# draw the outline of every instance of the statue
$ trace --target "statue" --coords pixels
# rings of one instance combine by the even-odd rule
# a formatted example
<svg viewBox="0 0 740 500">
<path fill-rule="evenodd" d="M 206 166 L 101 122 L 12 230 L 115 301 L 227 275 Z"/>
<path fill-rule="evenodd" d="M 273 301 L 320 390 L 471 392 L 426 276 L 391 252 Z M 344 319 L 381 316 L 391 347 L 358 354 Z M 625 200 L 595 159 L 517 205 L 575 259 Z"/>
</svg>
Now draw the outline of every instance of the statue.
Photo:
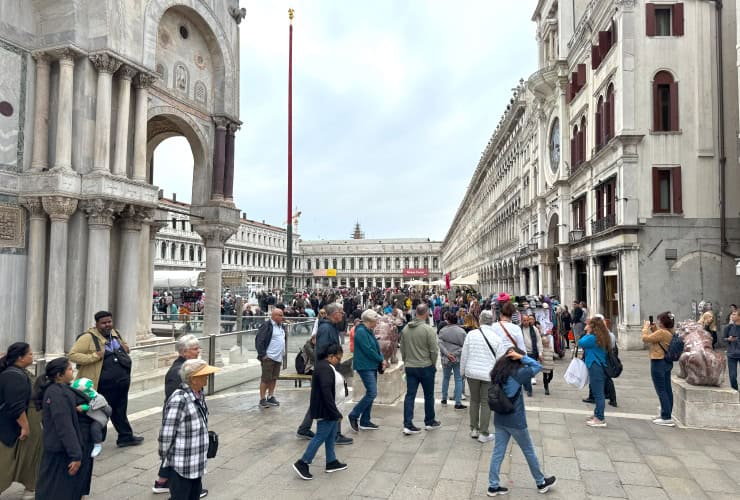
<svg viewBox="0 0 740 500">
<path fill-rule="evenodd" d="M 373 332 L 377 339 L 380 346 L 381 352 L 389 365 L 394 364 L 398 362 L 397 356 L 399 336 L 398 329 L 395 322 L 392 317 L 385 315 L 379 317 Z"/>
<path fill-rule="evenodd" d="M 175 78 L 176 88 L 183 90 L 187 90 L 187 73 L 185 67 L 182 65 L 177 65 L 175 69 Z"/>
<path fill-rule="evenodd" d="M 679 377 L 684 378 L 689 384 L 699 386 L 720 386 L 722 381 L 726 364 L 725 354 L 712 350 L 712 337 L 699 322 L 691 320 L 679 323 L 676 331 L 684 342 L 684 351 L 679 360 Z"/>
</svg>

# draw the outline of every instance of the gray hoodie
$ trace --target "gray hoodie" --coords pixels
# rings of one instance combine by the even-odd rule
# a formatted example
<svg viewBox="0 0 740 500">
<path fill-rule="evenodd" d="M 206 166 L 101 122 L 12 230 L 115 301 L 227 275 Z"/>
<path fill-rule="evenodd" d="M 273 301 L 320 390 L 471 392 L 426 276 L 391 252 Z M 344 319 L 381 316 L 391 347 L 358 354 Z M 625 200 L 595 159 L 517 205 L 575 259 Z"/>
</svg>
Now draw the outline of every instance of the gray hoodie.
<svg viewBox="0 0 740 500">
<path fill-rule="evenodd" d="M 426 322 L 419 319 L 414 319 L 403 330 L 400 341 L 402 358 L 407 368 L 422 368 L 436 365 L 438 354 L 437 336 L 435 329 Z"/>
</svg>

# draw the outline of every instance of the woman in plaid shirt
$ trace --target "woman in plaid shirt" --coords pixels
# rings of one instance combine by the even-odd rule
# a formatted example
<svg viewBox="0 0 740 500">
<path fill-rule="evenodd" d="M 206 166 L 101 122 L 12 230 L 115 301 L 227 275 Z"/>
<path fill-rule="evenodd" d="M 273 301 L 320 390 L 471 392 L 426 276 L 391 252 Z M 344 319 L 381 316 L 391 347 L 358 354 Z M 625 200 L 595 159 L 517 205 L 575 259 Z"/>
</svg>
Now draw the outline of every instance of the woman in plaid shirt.
<svg viewBox="0 0 740 500">
<path fill-rule="evenodd" d="M 164 467 L 171 467 L 174 473 L 169 477 L 170 500 L 194 500 L 201 497 L 202 477 L 205 472 L 209 440 L 207 427 L 208 411 L 202 391 L 208 380 L 208 376 L 216 372 L 218 368 L 209 366 L 205 361 L 198 359 L 184 361 L 180 373 L 182 383 L 167 400 L 163 414 L 162 426 L 159 436 L 159 454 Z"/>
</svg>

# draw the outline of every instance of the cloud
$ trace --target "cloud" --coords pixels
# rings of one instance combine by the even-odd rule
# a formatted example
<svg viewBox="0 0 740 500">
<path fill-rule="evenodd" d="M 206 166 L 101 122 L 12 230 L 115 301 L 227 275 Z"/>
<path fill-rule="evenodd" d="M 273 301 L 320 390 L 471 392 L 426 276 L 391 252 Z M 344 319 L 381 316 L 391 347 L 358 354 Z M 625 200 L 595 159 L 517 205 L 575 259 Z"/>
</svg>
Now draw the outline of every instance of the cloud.
<svg viewBox="0 0 740 500">
<path fill-rule="evenodd" d="M 235 203 L 252 218 L 280 226 L 286 220 L 288 23 L 287 10 L 291 5 L 297 10 L 294 25 L 293 135 L 294 203 L 303 212 L 299 231 L 304 239 L 347 238 L 358 220 L 368 237 L 429 237 L 440 241 L 445 236 L 481 154 L 511 95 L 511 88 L 536 69 L 537 59 L 534 24 L 530 20 L 535 0 L 509 1 L 378 0 L 370 2 L 256 0 L 246 3 L 247 17 L 240 26 L 241 118 L 245 125 L 236 137 Z M 183 182 L 179 176 L 166 175 L 168 182 Z"/>
</svg>

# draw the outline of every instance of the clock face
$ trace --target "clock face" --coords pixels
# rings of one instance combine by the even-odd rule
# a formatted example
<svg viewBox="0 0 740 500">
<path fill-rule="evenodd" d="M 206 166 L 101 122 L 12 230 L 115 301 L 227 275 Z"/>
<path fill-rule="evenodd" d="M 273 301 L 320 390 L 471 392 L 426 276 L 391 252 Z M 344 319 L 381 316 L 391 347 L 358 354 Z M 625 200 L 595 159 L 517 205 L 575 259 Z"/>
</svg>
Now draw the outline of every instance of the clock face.
<svg viewBox="0 0 740 500">
<path fill-rule="evenodd" d="M 556 118 L 551 128 L 549 140 L 550 166 L 553 173 L 557 173 L 559 167 L 560 155 L 560 133 L 559 120 Z"/>
</svg>

